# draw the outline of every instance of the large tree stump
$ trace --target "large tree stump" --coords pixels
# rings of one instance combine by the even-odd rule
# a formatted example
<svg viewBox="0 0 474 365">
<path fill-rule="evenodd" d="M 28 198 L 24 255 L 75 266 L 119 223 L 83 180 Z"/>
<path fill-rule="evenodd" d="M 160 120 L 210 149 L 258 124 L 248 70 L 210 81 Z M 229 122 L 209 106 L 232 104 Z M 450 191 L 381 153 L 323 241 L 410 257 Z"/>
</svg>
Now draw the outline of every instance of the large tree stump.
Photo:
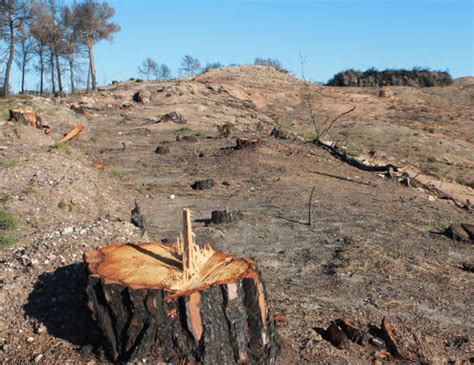
<svg viewBox="0 0 474 365">
<path fill-rule="evenodd" d="M 277 339 L 275 325 L 266 300 L 266 291 L 254 261 L 215 251 L 209 246 L 199 247 L 194 243 L 189 210 L 185 209 L 183 234 L 176 244 L 168 245 L 160 243 L 120 244 L 104 247 L 85 253 L 84 258 L 88 266 L 89 276 L 87 291 L 88 305 L 103 334 L 103 346 L 110 359 L 119 363 L 138 361 L 176 363 L 232 364 L 239 363 L 268 364 L 274 363 L 280 349 Z"/>
<path fill-rule="evenodd" d="M 40 116 L 36 112 L 32 111 L 28 111 L 19 109 L 9 109 L 9 121 L 17 121 L 23 124 L 32 126 L 38 129 L 42 129 L 45 134 L 50 134 L 52 130 L 50 125 L 44 123 Z"/>
</svg>

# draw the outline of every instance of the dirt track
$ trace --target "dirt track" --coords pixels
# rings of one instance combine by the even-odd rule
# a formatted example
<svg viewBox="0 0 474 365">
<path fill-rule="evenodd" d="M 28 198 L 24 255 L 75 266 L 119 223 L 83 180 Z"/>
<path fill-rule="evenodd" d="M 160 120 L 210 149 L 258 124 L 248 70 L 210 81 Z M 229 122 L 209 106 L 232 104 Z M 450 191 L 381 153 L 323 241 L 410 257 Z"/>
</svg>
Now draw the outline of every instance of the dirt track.
<svg viewBox="0 0 474 365">
<path fill-rule="evenodd" d="M 17 212 L 24 228 L 33 235 L 23 238 L 18 247 L 0 252 L 2 270 L 0 304 L 2 312 L 0 360 L 6 363 L 23 363 L 39 358 L 38 363 L 53 363 L 99 361 L 93 350 L 96 338 L 80 296 L 83 274 L 80 255 L 85 249 L 113 241 L 138 239 L 138 230 L 126 223 L 134 197 L 139 199 L 148 222 L 152 239 L 174 240 L 180 227 L 180 208 L 190 207 L 193 211 L 198 242 L 210 242 L 215 248 L 255 258 L 263 275 L 274 310 L 284 315 L 289 323 L 279 328 L 283 345 L 281 363 L 366 363 L 373 358 L 374 347 L 353 344 L 351 350 L 340 350 L 324 339 L 324 329 L 336 318 L 351 317 L 365 330 L 373 323 L 379 325 L 383 316 L 389 316 L 404 349 L 415 362 L 473 361 L 474 352 L 473 273 L 462 269 L 463 264 L 473 264 L 472 244 L 457 242 L 431 232 L 442 228 L 448 222 L 473 222 L 472 214 L 441 200 L 431 201 L 426 192 L 402 186 L 397 180 L 357 170 L 337 160 L 312 144 L 269 137 L 271 128 L 284 117 L 282 110 L 295 116 L 291 129 L 298 133 L 304 112 L 298 104 L 297 89 L 287 75 L 267 80 L 268 96 L 258 87 L 242 89 L 223 72 L 196 80 L 165 83 L 165 91 L 156 92 L 161 83 L 144 84 L 128 83 L 111 86 L 97 95 L 86 109 L 87 131 L 75 142 L 71 155 L 63 154 L 65 159 L 77 159 L 82 167 L 71 172 L 80 179 L 82 168 L 99 180 L 94 185 L 99 192 L 108 187 L 107 197 L 116 198 L 118 208 L 109 213 L 88 214 L 88 209 L 79 212 L 84 215 L 61 214 L 46 225 L 38 218 L 36 230 L 27 222 L 28 215 L 15 200 L 4 203 L 6 208 Z M 231 224 L 204 226 L 212 210 L 226 208 L 242 210 L 243 218 Z M 465 166 L 473 166 L 470 132 L 458 137 L 459 158 Z M 123 109 L 118 107 L 144 86 L 152 92 L 152 102 Z M 22 164 L 4 168 L 9 181 L 2 180 L 2 191 L 22 192 L 22 186 L 12 186 L 11 177 L 22 171 Z M 155 123 L 153 118 L 172 111 L 182 113 L 188 120 L 187 124 Z M 234 150 L 235 137 L 262 139 L 257 147 Z M 213 178 L 217 185 L 211 190 L 195 191 L 190 186 L 195 180 Z M 230 121 L 236 126 L 229 138 L 218 138 L 216 126 Z M 307 226 L 307 205 L 312 186 L 315 190 L 313 227 Z M 5 133 L 1 144 L 8 144 L 6 158 L 22 145 Z M 243 73 L 239 82 L 245 84 L 247 76 L 259 81 L 259 68 L 250 68 L 249 74 Z M 176 141 L 176 134 L 197 134 L 197 142 Z M 329 89 L 323 98 L 336 99 L 346 91 Z M 170 154 L 160 155 L 154 153 L 156 147 L 165 143 L 170 149 Z M 102 173 L 91 167 L 92 159 L 106 165 Z M 33 149 L 36 154 L 61 152 L 46 152 L 47 146 L 39 144 Z M 324 103 L 325 114 L 344 108 Z M 278 93 L 286 93 L 290 103 L 273 108 L 284 97 Z M 65 225 L 75 227 L 72 235 L 60 233 Z M 278 82 L 284 81 L 294 88 L 283 90 Z M 374 108 L 384 111 L 384 101 L 376 102 Z M 462 194 L 472 194 L 472 189 L 462 186 Z M 463 111 L 467 119 L 472 114 L 472 108 Z M 34 162 L 27 161 L 23 167 L 34 168 Z M 57 211 L 56 200 L 47 209 Z M 457 126 L 473 123 L 462 119 Z M 345 102 L 356 96 L 342 95 Z M 452 174 L 471 176 L 460 170 Z M 350 117 L 357 122 L 363 115 Z M 381 149 L 384 154 L 403 160 Z M 34 205 L 35 194 L 28 197 Z"/>
</svg>

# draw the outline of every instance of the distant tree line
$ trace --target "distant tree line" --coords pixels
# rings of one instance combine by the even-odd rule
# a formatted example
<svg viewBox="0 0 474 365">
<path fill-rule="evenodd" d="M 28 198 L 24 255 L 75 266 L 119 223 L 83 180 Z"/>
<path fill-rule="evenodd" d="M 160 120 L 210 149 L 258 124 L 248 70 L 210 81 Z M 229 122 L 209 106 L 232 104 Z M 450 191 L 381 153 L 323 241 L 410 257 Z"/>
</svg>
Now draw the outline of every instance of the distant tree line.
<svg viewBox="0 0 474 365">
<path fill-rule="evenodd" d="M 399 69 L 389 69 L 381 71 L 372 68 L 363 72 L 351 69 L 337 73 L 333 78 L 328 81 L 327 85 L 332 86 L 355 86 L 359 87 L 370 86 L 416 86 L 420 87 L 443 86 L 451 84 L 453 80 L 448 71 L 432 71 L 427 69 L 415 68 L 411 70 Z"/>
<path fill-rule="evenodd" d="M 86 59 L 88 64 L 87 79 L 87 90 L 95 90 L 97 86 L 97 78 L 94 59 L 94 45 L 102 40 L 111 40 L 114 33 L 120 30 L 119 26 L 111 21 L 115 13 L 114 9 L 106 2 L 91 0 L 78 1 L 66 6 L 59 0 L 0 0 L 0 69 L 1 73 L 0 84 L 0 96 L 9 96 L 10 78 L 13 64 L 16 64 L 21 74 L 21 92 L 25 93 L 25 76 L 32 71 L 39 77 L 39 83 L 38 92 L 42 94 L 48 92 L 58 95 L 65 94 L 65 76 L 69 76 L 69 90 L 74 93 L 78 81 L 80 81 L 80 61 Z"/>
<path fill-rule="evenodd" d="M 166 64 L 159 65 L 158 62 L 151 58 L 146 58 L 138 68 L 138 73 L 148 80 L 154 79 L 157 80 L 167 80 L 172 77 L 170 68 Z M 224 65 L 219 62 L 206 63 L 205 67 L 201 67 L 200 60 L 190 55 L 185 55 L 181 62 L 181 66 L 179 70 L 181 76 L 192 77 L 206 72 L 212 69 L 224 67 Z M 279 60 L 270 58 L 259 58 L 257 57 L 254 62 L 255 65 L 261 65 L 274 68 L 279 71 L 286 72 Z M 236 64 L 232 64 L 228 66 L 236 66 Z"/>
<path fill-rule="evenodd" d="M 148 80 L 168 80 L 172 78 L 171 69 L 165 64 L 157 64 L 159 63 L 150 57 L 145 60 L 142 63 L 138 68 L 138 73 Z M 202 68 L 199 59 L 189 55 L 185 55 L 181 62 L 181 66 L 179 70 L 181 76 L 192 77 L 206 72 L 212 69 L 224 67 L 221 63 L 218 62 L 208 63 Z"/>
<path fill-rule="evenodd" d="M 170 68 L 165 64 L 159 65 L 156 61 L 151 58 L 147 58 L 142 64 L 142 65 L 138 67 L 138 73 L 147 79 L 148 81 L 152 79 L 161 80 L 169 80 L 172 76 Z"/>
<path fill-rule="evenodd" d="M 282 65 L 282 63 L 277 59 L 268 58 L 264 58 L 256 57 L 254 63 L 255 65 L 259 65 L 268 66 L 273 68 L 279 71 L 286 72 L 287 72 Z"/>
</svg>

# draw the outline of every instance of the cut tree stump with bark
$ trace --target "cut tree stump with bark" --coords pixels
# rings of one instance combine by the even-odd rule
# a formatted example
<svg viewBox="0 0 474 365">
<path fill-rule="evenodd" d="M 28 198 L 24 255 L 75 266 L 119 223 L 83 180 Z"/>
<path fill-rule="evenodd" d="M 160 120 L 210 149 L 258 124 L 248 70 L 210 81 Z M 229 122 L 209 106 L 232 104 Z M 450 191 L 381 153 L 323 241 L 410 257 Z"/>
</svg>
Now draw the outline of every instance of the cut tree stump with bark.
<svg viewBox="0 0 474 365">
<path fill-rule="evenodd" d="M 51 126 L 43 122 L 42 118 L 37 113 L 33 111 L 29 111 L 18 109 L 9 109 L 9 121 L 16 121 L 21 123 L 27 125 L 43 130 L 46 135 L 51 134 Z"/>
<path fill-rule="evenodd" d="M 236 257 L 230 254 L 215 251 L 208 245 L 201 247 L 196 245 L 191 228 L 190 209 L 183 209 L 184 229 L 176 244 L 168 245 L 158 243 L 116 244 L 85 253 L 84 259 L 88 267 L 89 275 L 87 290 L 88 305 L 103 335 L 103 349 L 113 362 L 120 363 L 138 361 L 189 364 L 197 363 L 210 364 L 234 364 L 239 363 L 274 364 L 280 350 L 274 321 L 267 302 L 265 289 L 259 271 L 253 261 Z"/>
</svg>

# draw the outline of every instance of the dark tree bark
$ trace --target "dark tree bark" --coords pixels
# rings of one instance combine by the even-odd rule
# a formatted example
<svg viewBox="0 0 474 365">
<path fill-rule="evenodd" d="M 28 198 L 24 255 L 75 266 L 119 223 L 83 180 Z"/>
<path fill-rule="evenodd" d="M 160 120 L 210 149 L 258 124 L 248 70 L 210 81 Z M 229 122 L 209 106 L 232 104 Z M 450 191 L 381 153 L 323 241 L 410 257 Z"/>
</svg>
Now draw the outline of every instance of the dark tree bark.
<svg viewBox="0 0 474 365">
<path fill-rule="evenodd" d="M 69 53 L 68 58 L 70 70 L 70 76 L 71 90 L 71 94 L 74 94 L 75 92 L 75 83 L 74 76 L 75 78 L 74 71 L 74 55 Z"/>
<path fill-rule="evenodd" d="M 2 93 L 4 97 L 8 97 L 9 95 L 9 83 L 11 68 L 14 59 L 15 45 L 15 34 L 14 19 L 10 16 L 9 15 L 8 22 L 8 28 L 10 33 L 10 37 L 9 54 L 6 66 L 5 72 L 3 89 L 3 93 Z"/>
<path fill-rule="evenodd" d="M 196 181 L 191 185 L 192 189 L 197 190 L 203 190 L 212 189 L 215 185 L 215 181 L 212 179 L 207 179 L 205 180 L 200 180 Z"/>
<path fill-rule="evenodd" d="M 211 212 L 211 222 L 217 224 L 230 223 L 236 220 L 241 219 L 243 215 L 242 214 L 240 210 L 234 211 L 230 211 L 226 209 L 224 210 L 215 210 Z"/>
<path fill-rule="evenodd" d="M 191 217 L 189 209 L 183 209 L 183 232 L 176 244 L 166 245 L 161 243 L 121 244 L 104 247 L 85 253 L 84 258 L 88 268 L 89 276 L 87 289 L 88 305 L 103 335 L 103 348 L 110 359 L 116 363 L 143 361 L 151 363 L 196 364 L 274 364 L 280 350 L 274 319 L 267 302 L 267 294 L 258 269 L 252 260 L 239 258 L 229 254 L 214 251 L 209 245 L 197 246 L 191 228 Z"/>
<path fill-rule="evenodd" d="M 86 92 L 89 93 L 90 91 L 91 78 L 91 74 L 90 63 L 88 69 L 87 81 Z"/>
<path fill-rule="evenodd" d="M 59 50 L 56 46 L 54 54 L 56 62 L 57 74 L 59 94 L 61 96 L 65 95 L 64 94 L 62 82 L 61 69 L 61 68 L 59 56 Z"/>
<path fill-rule="evenodd" d="M 55 95 L 56 93 L 55 73 L 54 57 L 54 53 L 52 48 L 50 48 L 50 62 L 51 76 L 52 94 Z"/>
<path fill-rule="evenodd" d="M 24 94 L 25 90 L 25 83 L 26 65 L 26 55 L 23 55 L 22 60 L 22 67 L 21 74 L 22 72 L 21 81 L 21 93 Z"/>
<path fill-rule="evenodd" d="M 148 362 L 222 364 L 250 363 L 255 364 L 274 364 L 280 349 L 276 337 L 275 325 L 268 312 L 268 308 L 262 317 L 259 294 L 258 281 L 249 277 L 228 285 L 215 285 L 201 291 L 169 300 L 165 291 L 157 289 L 145 289 L 133 290 L 125 286 L 114 284 L 107 285 L 100 279 L 90 277 L 87 289 L 88 305 L 104 336 L 104 349 L 112 361 L 119 363 L 144 359 Z M 196 309 L 199 313 L 200 327 L 195 324 Z"/>
<path fill-rule="evenodd" d="M 39 65 L 40 81 L 40 94 L 43 94 L 44 90 L 44 49 L 41 45 L 40 48 L 38 50 L 38 54 L 40 66 Z"/>
</svg>

